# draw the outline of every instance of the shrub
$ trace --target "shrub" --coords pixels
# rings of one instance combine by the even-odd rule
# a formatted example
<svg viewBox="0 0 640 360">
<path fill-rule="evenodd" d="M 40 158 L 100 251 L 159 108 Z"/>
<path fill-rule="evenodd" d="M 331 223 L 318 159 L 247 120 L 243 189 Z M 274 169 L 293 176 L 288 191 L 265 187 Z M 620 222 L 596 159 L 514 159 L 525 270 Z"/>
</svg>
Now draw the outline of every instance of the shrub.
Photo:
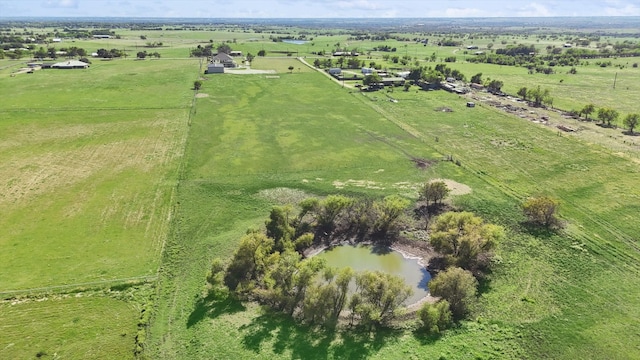
<svg viewBox="0 0 640 360">
<path fill-rule="evenodd" d="M 438 334 L 451 326 L 452 322 L 452 315 L 449 303 L 447 300 L 440 300 L 434 304 L 426 303 L 419 309 L 417 314 L 420 322 L 420 327 L 429 334 Z"/>
<path fill-rule="evenodd" d="M 528 218 L 530 222 L 539 225 L 550 228 L 557 226 L 559 222 L 556 216 L 557 208 L 559 204 L 557 200 L 547 196 L 542 196 L 540 197 L 536 197 L 530 198 L 523 203 L 522 206 L 524 215 Z"/>
</svg>

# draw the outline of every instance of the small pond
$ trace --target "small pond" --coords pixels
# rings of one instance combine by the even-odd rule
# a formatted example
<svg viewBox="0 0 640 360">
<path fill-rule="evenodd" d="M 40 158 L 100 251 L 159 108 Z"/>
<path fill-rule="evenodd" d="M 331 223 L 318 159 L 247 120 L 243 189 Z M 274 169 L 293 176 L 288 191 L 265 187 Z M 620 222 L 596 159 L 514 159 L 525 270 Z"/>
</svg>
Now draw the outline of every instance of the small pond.
<svg viewBox="0 0 640 360">
<path fill-rule="evenodd" d="M 366 270 L 375 271 L 381 271 L 402 277 L 408 285 L 413 288 L 414 294 L 405 301 L 406 306 L 415 303 L 429 294 L 427 285 L 431 277 L 429 273 L 424 267 L 419 264 L 417 259 L 405 258 L 402 254 L 387 247 L 374 247 L 366 245 L 340 245 L 323 251 L 315 256 L 326 260 L 327 265 L 340 268 L 349 266 L 356 271 L 362 271 Z"/>
<path fill-rule="evenodd" d="M 306 44 L 308 41 L 303 40 L 289 39 L 283 39 L 282 42 L 291 44 L 300 45 Z"/>
</svg>

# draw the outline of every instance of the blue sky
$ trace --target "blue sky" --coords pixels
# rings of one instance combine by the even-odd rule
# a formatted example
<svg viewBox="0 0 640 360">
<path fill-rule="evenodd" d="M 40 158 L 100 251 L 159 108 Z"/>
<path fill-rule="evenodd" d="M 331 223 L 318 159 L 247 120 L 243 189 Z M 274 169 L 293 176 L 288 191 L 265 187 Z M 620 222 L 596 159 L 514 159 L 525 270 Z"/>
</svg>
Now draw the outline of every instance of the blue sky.
<svg viewBox="0 0 640 360">
<path fill-rule="evenodd" d="M 0 17 L 32 16 L 71 17 L 166 17 L 245 18 L 326 18 L 415 17 L 507 17 L 574 16 L 640 16 L 640 0 L 534 0 L 489 0 L 485 1 L 463 0 L 0 0 Z"/>
</svg>

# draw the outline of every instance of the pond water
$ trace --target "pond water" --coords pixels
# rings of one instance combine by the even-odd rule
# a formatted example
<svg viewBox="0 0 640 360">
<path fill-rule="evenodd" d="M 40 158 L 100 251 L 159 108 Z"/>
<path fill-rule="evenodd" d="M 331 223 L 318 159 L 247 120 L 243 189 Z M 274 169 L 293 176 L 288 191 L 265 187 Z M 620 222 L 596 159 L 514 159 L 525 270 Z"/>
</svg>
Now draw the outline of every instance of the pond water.
<svg viewBox="0 0 640 360">
<path fill-rule="evenodd" d="M 419 264 L 417 259 L 405 258 L 402 254 L 387 247 L 374 247 L 366 245 L 340 245 L 323 251 L 316 256 L 326 260 L 327 265 L 340 268 L 349 266 L 356 271 L 362 271 L 366 270 L 375 271 L 381 271 L 402 277 L 408 285 L 413 288 L 414 294 L 405 301 L 406 305 L 413 304 L 429 294 L 427 285 L 431 277 L 429 273 L 424 267 Z"/>
<path fill-rule="evenodd" d="M 303 40 L 289 39 L 283 39 L 282 42 L 291 44 L 300 45 L 306 44 L 308 41 Z"/>
</svg>

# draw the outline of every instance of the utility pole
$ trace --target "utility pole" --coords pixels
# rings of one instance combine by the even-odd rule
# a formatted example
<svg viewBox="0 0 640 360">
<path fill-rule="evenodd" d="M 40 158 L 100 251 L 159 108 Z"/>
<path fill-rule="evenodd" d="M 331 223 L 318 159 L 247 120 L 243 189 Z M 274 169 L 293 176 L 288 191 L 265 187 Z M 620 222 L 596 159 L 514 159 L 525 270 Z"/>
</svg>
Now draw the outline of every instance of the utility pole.
<svg viewBox="0 0 640 360">
<path fill-rule="evenodd" d="M 615 74 L 614 80 L 613 89 L 615 89 L 617 80 L 617 71 Z"/>
</svg>

